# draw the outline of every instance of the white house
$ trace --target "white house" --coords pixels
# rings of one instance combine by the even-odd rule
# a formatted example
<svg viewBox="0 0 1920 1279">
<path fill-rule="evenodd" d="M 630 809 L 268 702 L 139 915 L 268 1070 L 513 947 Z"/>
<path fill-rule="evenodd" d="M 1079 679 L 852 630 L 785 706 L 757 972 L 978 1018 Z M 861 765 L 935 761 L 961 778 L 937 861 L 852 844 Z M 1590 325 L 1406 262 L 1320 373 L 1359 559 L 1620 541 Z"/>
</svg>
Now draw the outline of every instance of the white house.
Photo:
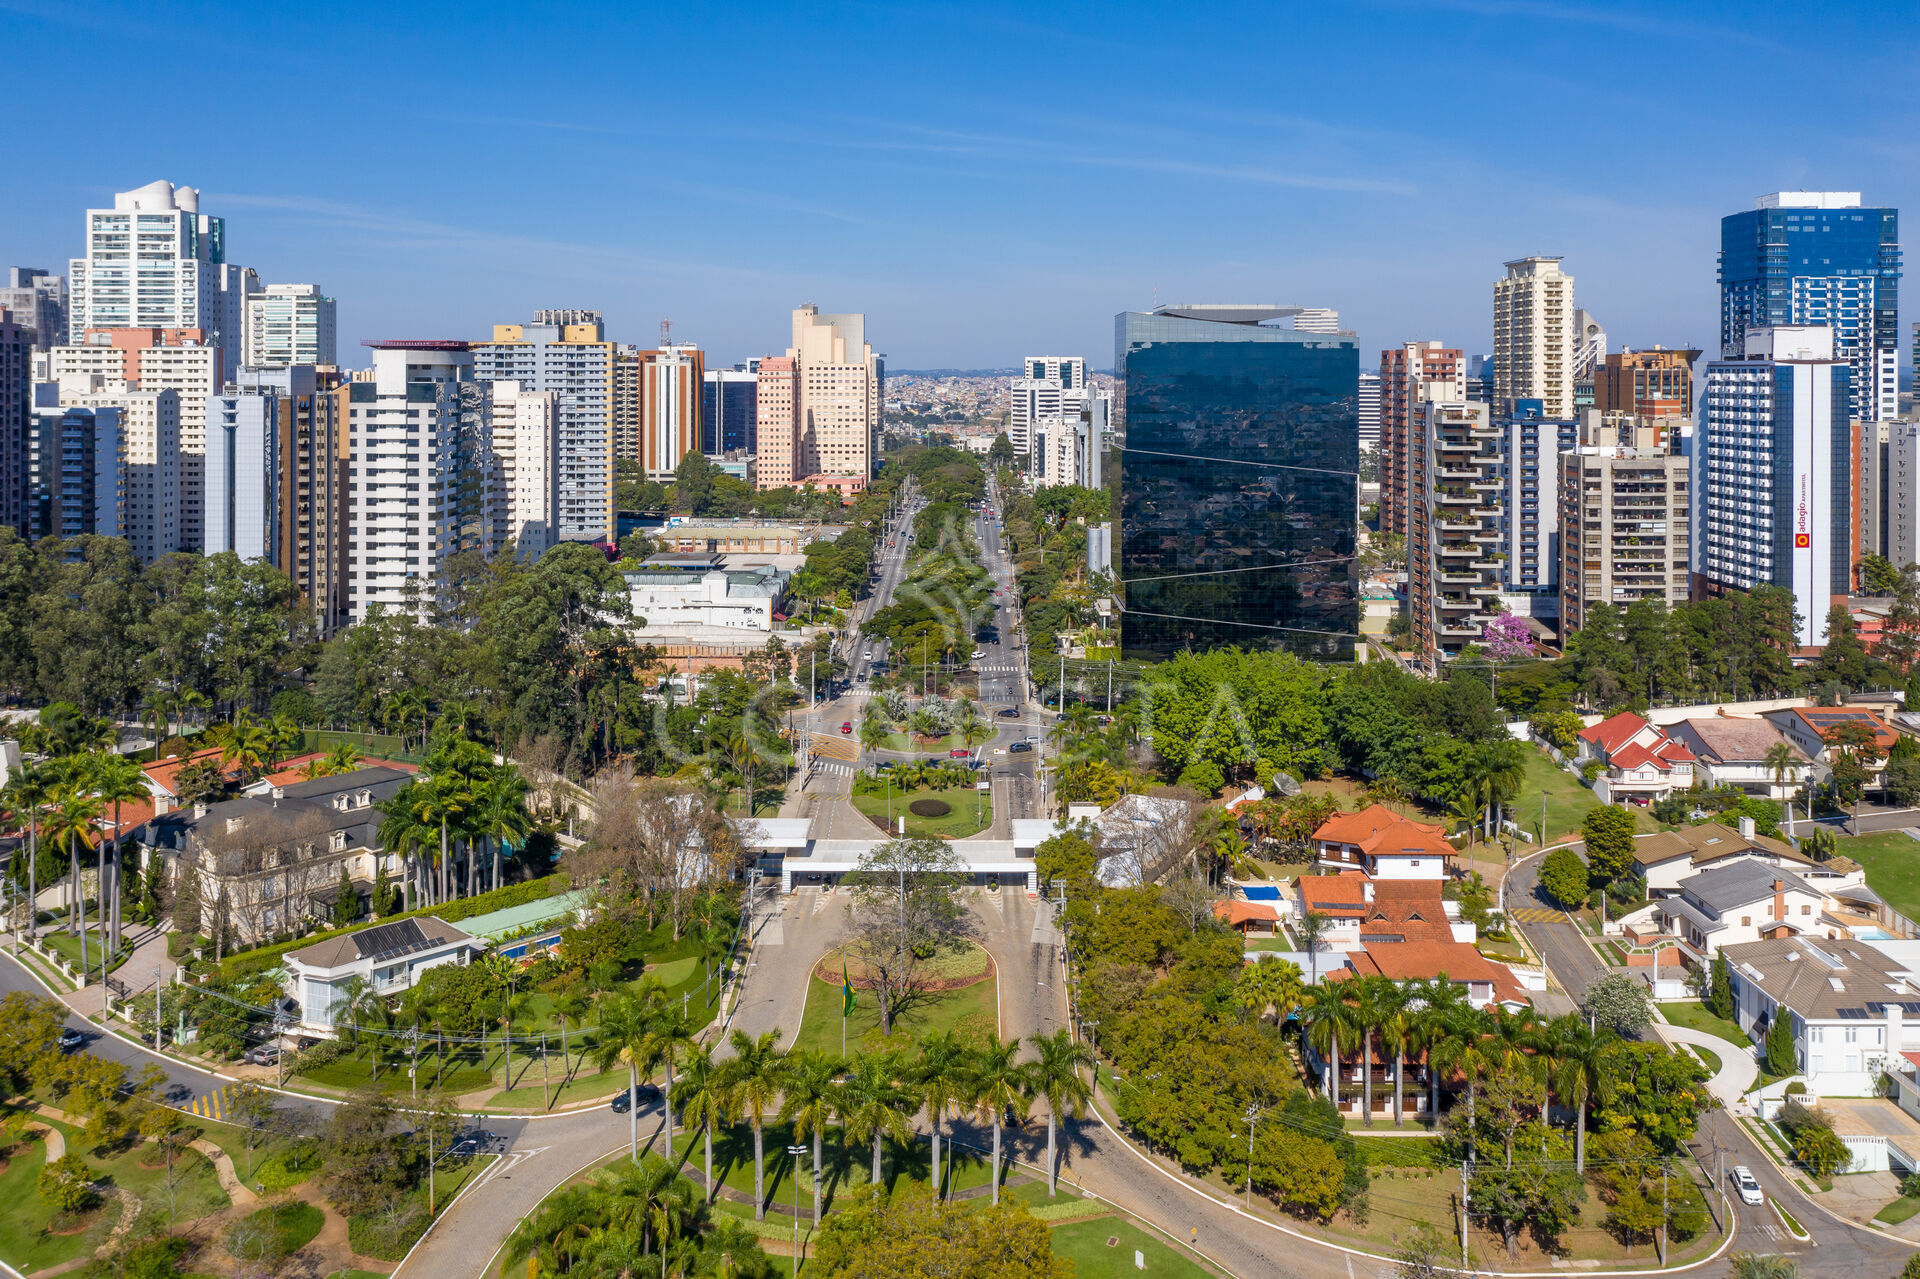
<svg viewBox="0 0 1920 1279">
<path fill-rule="evenodd" d="M 1744 861 L 1786 869 L 1829 891 L 1840 881 L 1784 840 L 1756 835 L 1752 818 L 1740 817 L 1736 829 L 1713 821 L 1635 839 L 1633 867 L 1644 881 L 1650 898 L 1677 894 L 1681 883 L 1699 873 Z M 1825 865 L 1840 867 L 1857 876 L 1860 871 L 1854 863 L 1837 858 Z"/>
<path fill-rule="evenodd" d="M 1872 734 L 1873 747 L 1867 751 L 1864 763 L 1868 771 L 1867 786 L 1871 789 L 1883 789 L 1887 752 L 1902 735 L 1871 709 L 1855 706 L 1839 707 L 1795 707 L 1765 713 L 1764 718 L 1774 725 L 1798 749 L 1813 759 L 1831 765 L 1838 748 L 1827 744 L 1827 734 L 1844 725 L 1857 726 Z"/>
<path fill-rule="evenodd" d="M 1667 735 L 1683 745 L 1695 761 L 1694 775 L 1706 786 L 1734 785 L 1750 795 L 1781 801 L 1797 794 L 1814 767 L 1806 753 L 1791 744 L 1776 726 L 1761 718 L 1728 716 L 1723 713 L 1680 721 L 1667 727 Z M 1783 742 L 1789 747 L 1785 764 L 1778 766 L 1769 762 L 1768 755 Z"/>
<path fill-rule="evenodd" d="M 650 556 L 638 568 L 623 570 L 634 615 L 644 619 L 648 629 L 705 626 L 772 632 L 791 574 L 767 562 L 729 568 L 724 556 L 709 552 L 673 552 Z"/>
<path fill-rule="evenodd" d="M 1709 961 L 1725 947 L 1816 932 L 1827 901 L 1821 892 L 1791 872 L 1751 861 L 1711 869 L 1680 881 L 1678 894 L 1658 899 L 1651 908 L 1652 921 L 1679 940 L 1684 955 L 1698 965 Z"/>
<path fill-rule="evenodd" d="M 1358 812 L 1335 814 L 1313 832 L 1312 841 L 1317 861 L 1324 866 L 1362 869 L 1371 879 L 1444 879 L 1456 851 L 1446 840 L 1441 826 L 1409 820 L 1378 803 Z"/>
<path fill-rule="evenodd" d="M 1738 1023 L 1757 1042 L 1762 1042 L 1777 1016 L 1792 1017 L 1797 1064 L 1812 1096 L 1875 1096 L 1879 1074 L 1904 1058 L 1903 1053 L 1920 1049 L 1920 987 L 1916 974 L 1868 943 L 1801 936 L 1751 942 L 1726 948 Z"/>
<path fill-rule="evenodd" d="M 1694 758 L 1684 744 L 1632 712 L 1620 712 L 1581 731 L 1576 740 L 1576 760 L 1582 764 L 1598 762 L 1605 768 L 1595 783 L 1595 793 L 1606 803 L 1636 798 L 1648 802 L 1691 787 L 1694 779 Z"/>
<path fill-rule="evenodd" d="M 349 1000 L 349 984 L 356 976 L 379 995 L 395 995 L 412 987 L 426 969 L 449 963 L 464 964 L 485 945 L 454 925 L 430 916 L 417 916 L 341 935 L 284 955 L 289 993 L 299 1006 L 299 1029 L 304 1033 L 330 1037 L 335 1033 L 338 1010 Z"/>
</svg>

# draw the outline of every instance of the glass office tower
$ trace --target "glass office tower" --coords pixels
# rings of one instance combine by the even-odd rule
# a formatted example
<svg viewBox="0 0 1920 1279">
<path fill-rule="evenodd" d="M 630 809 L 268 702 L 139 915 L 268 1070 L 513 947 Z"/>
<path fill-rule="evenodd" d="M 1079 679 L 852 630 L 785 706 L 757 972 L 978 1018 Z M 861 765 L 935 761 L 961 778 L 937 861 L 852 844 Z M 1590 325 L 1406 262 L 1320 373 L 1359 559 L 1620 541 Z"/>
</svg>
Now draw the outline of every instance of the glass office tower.
<svg viewBox="0 0 1920 1279">
<path fill-rule="evenodd" d="M 1287 648 L 1308 657 L 1350 658 L 1358 627 L 1357 594 L 1352 576 L 1358 484 L 1358 354 L 1353 335 L 1313 333 L 1273 325 L 1296 308 L 1208 305 L 1117 315 L 1115 369 L 1122 383 L 1121 446 L 1113 469 L 1120 538 L 1116 569 L 1124 603 L 1123 646 L 1128 657 L 1152 658 L 1216 647 Z"/>
</svg>

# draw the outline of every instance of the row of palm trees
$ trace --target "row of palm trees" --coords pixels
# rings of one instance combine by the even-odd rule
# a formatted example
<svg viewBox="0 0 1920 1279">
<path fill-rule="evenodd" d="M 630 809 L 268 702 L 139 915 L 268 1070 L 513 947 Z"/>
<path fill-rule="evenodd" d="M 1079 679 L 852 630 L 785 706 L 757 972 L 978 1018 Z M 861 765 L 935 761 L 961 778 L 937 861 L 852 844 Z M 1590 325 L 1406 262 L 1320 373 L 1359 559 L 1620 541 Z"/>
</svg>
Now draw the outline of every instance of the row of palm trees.
<svg viewBox="0 0 1920 1279">
<path fill-rule="evenodd" d="M 1403 1087 L 1408 1056 L 1426 1059 L 1431 1114 L 1438 1115 L 1442 1077 L 1464 1087 L 1470 1127 L 1480 1084 L 1492 1077 L 1531 1082 L 1574 1113 L 1576 1169 L 1584 1172 L 1586 1106 L 1610 1082 L 1616 1036 L 1573 1013 L 1550 1020 L 1495 1004 L 1479 1009 L 1469 1003 L 1467 989 L 1443 976 L 1406 982 L 1367 976 L 1307 986 L 1295 964 L 1268 958 L 1249 966 L 1237 981 L 1237 999 L 1258 1016 L 1272 1008 L 1280 1022 L 1297 1013 L 1305 1039 L 1322 1061 L 1325 1094 L 1339 1105 L 1341 1063 L 1357 1055 L 1360 1064 L 1363 1124 L 1373 1124 L 1373 1063 L 1392 1063 L 1394 1125 L 1403 1123 Z"/>
<path fill-rule="evenodd" d="M 122 924 L 119 884 L 122 806 L 150 798 L 145 777 L 137 761 L 108 749 L 25 762 L 10 778 L 3 794 L 16 829 L 24 826 L 27 837 L 25 872 L 29 935 L 38 938 L 41 842 L 58 852 L 66 887 L 67 931 L 79 937 L 82 973 L 90 970 L 85 893 L 80 874 L 89 850 L 94 853 L 103 942 L 99 961 L 103 980 L 111 955 L 120 949 Z M 104 831 L 100 822 L 110 811 L 112 824 Z"/>
<path fill-rule="evenodd" d="M 815 1049 L 781 1050 L 779 1030 L 752 1036 L 735 1029 L 721 1057 L 715 1044 L 698 1043 L 675 1006 L 622 992 L 603 1006 L 599 1041 L 591 1052 L 603 1070 L 617 1063 L 629 1066 L 631 1087 L 664 1063 L 667 1077 L 661 1130 L 666 1157 L 671 1160 L 676 1107 L 682 1128 L 703 1132 L 707 1197 L 714 1196 L 712 1139 L 719 1124 L 745 1122 L 753 1132 L 756 1217 L 766 1215 L 764 1127 L 770 1118 L 791 1124 L 794 1140 L 811 1140 L 815 1224 L 822 1212 L 823 1135 L 837 1122 L 845 1139 L 871 1144 L 871 1181 L 881 1181 L 883 1141 L 909 1141 L 914 1117 L 924 1112 L 931 1128 L 931 1185 L 940 1191 L 943 1124 L 969 1113 L 992 1128 L 991 1196 L 998 1203 L 1004 1128 L 1009 1115 L 1023 1121 L 1037 1099 L 1047 1102 L 1049 1195 L 1057 1193 L 1059 1121 L 1080 1115 L 1091 1102 L 1093 1054 L 1067 1030 L 1029 1037 L 1034 1056 L 1022 1061 L 1020 1040 L 990 1036 L 973 1043 L 950 1031 L 928 1033 L 907 1049 L 839 1055 Z M 631 1112 L 633 1159 L 638 1160 L 638 1105 Z"/>
<path fill-rule="evenodd" d="M 977 702 L 964 697 L 955 704 L 951 718 L 951 732 L 961 738 L 969 751 L 992 737 L 995 731 Z M 870 751 L 882 748 L 893 735 L 895 723 L 878 699 L 870 699 L 856 734 L 863 747 Z M 935 738 L 943 735 L 948 726 L 933 712 L 922 707 L 905 716 L 906 727 L 923 738 Z"/>
<path fill-rule="evenodd" d="M 491 845 L 490 887 L 501 887 L 504 843 L 525 838 L 534 827 L 526 802 L 529 786 L 513 764 L 496 764 L 491 753 L 473 741 L 444 739 L 427 759 L 425 776 L 414 779 L 378 806 L 384 815 L 377 834 L 382 849 L 400 856 L 406 869 L 404 877 L 409 909 L 446 902 L 450 889 L 457 894 L 462 870 L 452 865 L 455 846 L 464 852 L 464 877 L 468 893 L 480 892 L 483 874 L 479 858 L 482 845 Z"/>
</svg>

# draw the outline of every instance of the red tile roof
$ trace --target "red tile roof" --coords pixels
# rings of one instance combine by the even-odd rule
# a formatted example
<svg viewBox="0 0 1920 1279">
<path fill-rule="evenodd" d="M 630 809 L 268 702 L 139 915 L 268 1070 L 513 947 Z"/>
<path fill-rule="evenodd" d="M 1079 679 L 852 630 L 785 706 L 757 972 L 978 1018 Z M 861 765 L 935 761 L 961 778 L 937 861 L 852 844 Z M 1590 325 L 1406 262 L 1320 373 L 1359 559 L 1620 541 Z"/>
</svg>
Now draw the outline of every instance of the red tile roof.
<svg viewBox="0 0 1920 1279">
<path fill-rule="evenodd" d="M 1485 958 L 1470 944 L 1450 941 L 1367 942 L 1361 951 L 1348 953 L 1350 962 L 1365 956 L 1372 971 L 1394 980 L 1429 979 L 1443 975 L 1456 982 L 1489 983 L 1499 1001 L 1530 1004 L 1531 1000 L 1510 970 Z"/>
<path fill-rule="evenodd" d="M 1235 927 L 1251 922 L 1278 922 L 1279 916 L 1277 906 L 1267 903 L 1258 903 L 1235 899 L 1216 902 L 1213 907 L 1214 915 Z"/>
<path fill-rule="evenodd" d="M 1579 739 L 1597 745 L 1604 755 L 1610 755 L 1648 725 L 1648 721 L 1630 711 L 1622 711 L 1582 730 L 1578 735 Z"/>
<path fill-rule="evenodd" d="M 1650 764 L 1661 771 L 1671 771 L 1673 764 L 1693 762 L 1694 758 L 1683 744 L 1663 735 L 1650 747 L 1634 743 L 1609 754 L 1608 762 L 1611 767 L 1631 769 Z"/>
<path fill-rule="evenodd" d="M 220 764 L 221 750 L 218 746 L 195 752 L 185 757 L 176 757 L 143 765 L 143 771 L 152 783 L 169 797 L 177 797 L 176 783 L 179 772 L 190 763 L 205 760 Z M 225 776 L 237 779 L 241 774 L 237 766 L 221 770 Z"/>
<path fill-rule="evenodd" d="M 1365 886 L 1370 878 L 1362 871 L 1343 871 L 1331 876 L 1302 876 L 1298 882 L 1306 909 L 1327 915 L 1345 918 L 1361 918 L 1366 910 Z"/>
<path fill-rule="evenodd" d="M 1335 814 L 1314 831 L 1313 838 L 1316 842 L 1357 845 L 1364 853 L 1375 855 L 1411 852 L 1447 857 L 1455 856 L 1455 850 L 1447 843 L 1442 826 L 1412 821 L 1383 806 L 1376 804 L 1358 812 Z"/>
</svg>

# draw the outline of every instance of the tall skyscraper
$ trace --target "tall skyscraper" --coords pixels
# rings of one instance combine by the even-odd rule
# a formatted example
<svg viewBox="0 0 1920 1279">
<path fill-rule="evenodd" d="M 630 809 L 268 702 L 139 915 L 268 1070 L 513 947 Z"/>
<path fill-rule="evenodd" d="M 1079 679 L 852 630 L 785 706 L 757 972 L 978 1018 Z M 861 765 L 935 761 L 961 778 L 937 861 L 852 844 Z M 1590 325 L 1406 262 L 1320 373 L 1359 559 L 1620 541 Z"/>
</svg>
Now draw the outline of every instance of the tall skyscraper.
<svg viewBox="0 0 1920 1279">
<path fill-rule="evenodd" d="M 1581 334 L 1575 329 L 1574 278 L 1562 272 L 1559 257 L 1534 256 L 1505 263 L 1507 275 L 1494 285 L 1494 402 L 1532 398 L 1542 402 L 1546 417 L 1573 419 L 1576 363 Z"/>
<path fill-rule="evenodd" d="M 1103 482 L 1103 455 L 1110 426 L 1112 399 L 1089 388 L 1069 400 L 1070 412 L 1040 419 L 1033 430 L 1030 474 L 1034 487 L 1077 486 L 1099 489 Z"/>
<path fill-rule="evenodd" d="M 209 555 L 231 552 L 243 560 L 261 560 L 280 566 L 280 400 L 277 386 L 257 382 L 246 386 L 230 386 L 207 400 L 207 424 L 203 552 Z"/>
<path fill-rule="evenodd" d="M 1504 587 L 1511 597 L 1505 602 L 1513 611 L 1548 617 L 1558 612 L 1561 534 L 1560 491 L 1560 457 L 1578 445 L 1578 421 L 1545 417 L 1539 401 L 1517 400 L 1493 420 L 1502 437 L 1504 500 L 1501 521 L 1505 554 Z"/>
<path fill-rule="evenodd" d="M 28 513 L 25 505 L 28 494 L 28 453 L 33 402 L 32 362 L 36 331 L 14 320 L 10 311 L 0 309 L 0 523 L 11 526 L 25 536 L 28 525 Z"/>
<path fill-rule="evenodd" d="M 59 407 L 56 394 L 47 394 L 47 404 L 36 405 L 31 414 L 28 453 L 27 520 L 30 538 L 66 538 L 89 534 L 111 537 L 123 537 L 124 492 L 122 486 L 123 464 L 119 410 L 114 407 Z M 55 392 L 57 388 L 46 384 L 44 391 Z"/>
<path fill-rule="evenodd" d="M 793 342 L 783 363 L 769 369 L 770 360 L 762 360 L 758 396 L 757 484 L 761 489 L 803 483 L 812 477 L 870 481 L 880 427 L 884 390 L 884 362 L 866 339 L 864 314 L 821 314 L 813 304 L 806 304 L 792 313 Z"/>
<path fill-rule="evenodd" d="M 705 373 L 702 386 L 701 451 L 714 456 L 754 451 L 757 443 L 757 373 L 744 365 L 730 370 L 710 370 Z"/>
<path fill-rule="evenodd" d="M 1753 210 L 1723 216 L 1719 271 L 1721 287 L 1721 359 L 1745 359 L 1745 334 L 1753 328 L 1824 325 L 1833 329 L 1835 355 L 1853 367 L 1854 416 L 1872 422 L 1897 417 L 1898 286 L 1901 272 L 1897 209 L 1861 207 L 1861 193 L 1792 191 L 1761 196 Z"/>
<path fill-rule="evenodd" d="M 475 357 L 472 343 L 456 340 L 398 340 L 370 342 L 375 358 L 372 375 L 348 385 L 347 599 L 350 618 L 360 622 L 372 607 L 424 614 L 435 604 L 445 561 L 466 550 L 493 550 L 494 509 L 491 410 L 492 388 L 474 379 Z"/>
<path fill-rule="evenodd" d="M 274 284 L 244 299 L 244 364 L 250 367 L 285 367 L 290 365 L 337 366 L 335 298 L 323 296 L 318 286 L 307 284 Z"/>
<path fill-rule="evenodd" d="M 86 256 L 70 260 L 69 341 L 78 345 L 90 329 L 127 328 L 201 329 L 209 344 L 222 349 L 228 358 L 220 376 L 239 364 L 245 298 L 259 286 L 254 272 L 228 263 L 224 219 L 199 212 L 199 191 L 158 180 L 138 190 L 116 194 L 113 208 L 87 211 Z"/>
<path fill-rule="evenodd" d="M 1743 359 L 1709 362 L 1699 437 L 1695 440 L 1693 542 L 1695 595 L 1771 584 L 1792 590 L 1800 618 L 1798 640 L 1806 646 L 1826 643 L 1828 607 L 1850 593 L 1857 542 L 1854 447 L 1849 426 L 1850 366 L 1835 350 L 1834 329 L 1822 326 L 1780 326 L 1745 330 Z"/>
<path fill-rule="evenodd" d="M 250 428 L 235 431 L 235 535 L 244 536 L 278 567 L 312 609 L 324 633 L 340 625 L 346 618 L 348 451 L 348 394 L 335 369 L 298 365 L 241 369 L 221 398 L 252 397 L 252 402 L 271 401 L 267 426 L 274 438 L 259 437 L 260 458 L 254 456 L 255 439 Z M 251 491 L 257 475 L 266 494 L 260 505 L 270 510 L 275 529 L 254 534 Z"/>
<path fill-rule="evenodd" d="M 1330 659 L 1350 655 L 1358 624 L 1356 592 L 1349 575 L 1357 510 L 1357 349 L 1351 334 L 1314 334 L 1272 324 L 1292 309 L 1257 305 L 1204 304 L 1117 315 L 1115 365 L 1124 398 L 1118 450 L 1120 547 L 1116 574 L 1124 590 L 1123 646 L 1130 652 L 1167 656 L 1185 647 L 1280 647 Z"/>
<path fill-rule="evenodd" d="M 558 446 L 557 393 L 526 390 L 513 381 L 492 382 L 492 445 L 495 468 L 495 547 L 503 548 L 512 541 L 517 555 L 526 560 L 537 559 L 555 543 L 554 530 L 558 500 L 556 455 Z"/>
<path fill-rule="evenodd" d="M 62 382 L 73 376 L 98 375 L 147 392 L 171 389 L 179 393 L 179 550 L 194 552 L 202 550 L 208 398 L 222 389 L 223 354 L 197 329 L 122 328 L 88 330 L 83 344 L 56 347 L 49 354 L 51 377 Z"/>
<path fill-rule="evenodd" d="M 493 341 L 472 345 L 472 376 L 482 381 L 514 381 L 526 390 L 554 392 L 558 398 L 558 483 L 557 540 L 598 542 L 614 537 L 613 497 L 615 345 L 605 339 L 601 313 L 587 310 L 541 310 L 528 325 L 495 325 Z"/>
<path fill-rule="evenodd" d="M 1503 462 L 1502 429 L 1491 420 L 1489 405 L 1424 397 L 1417 404 L 1420 425 L 1415 446 L 1425 458 L 1418 470 L 1435 478 L 1413 492 L 1409 539 L 1409 612 L 1416 660 L 1429 674 L 1437 674 L 1467 646 L 1480 641 L 1487 626 L 1502 610 L 1504 564 L 1497 556 L 1502 537 L 1502 508 L 1496 498 Z"/>
<path fill-rule="evenodd" d="M 1641 599 L 1675 605 L 1689 599 L 1691 461 L 1669 451 L 1658 427 L 1637 415 L 1589 410 L 1583 415 L 1578 446 L 1560 456 L 1559 477 L 1563 526 L 1560 581 L 1562 639 L 1585 626 L 1590 609 L 1603 604 L 1622 609 Z"/>
<path fill-rule="evenodd" d="M 123 532 L 137 559 L 144 564 L 180 549 L 181 460 L 180 445 L 181 397 L 176 389 L 142 390 L 124 380 L 94 373 L 66 377 L 56 384 L 61 407 L 115 407 L 119 410 L 125 463 Z"/>
<path fill-rule="evenodd" d="M 640 462 L 643 475 L 658 482 L 671 479 L 685 455 L 701 451 L 705 353 L 692 344 L 672 344 L 653 351 L 639 351 L 640 437 Z"/>
<path fill-rule="evenodd" d="M 1362 450 L 1378 453 L 1382 443 L 1382 380 L 1379 372 L 1361 371 L 1358 380 L 1358 434 Z"/>
<path fill-rule="evenodd" d="M 15 322 L 36 330 L 35 350 L 43 352 L 68 341 L 68 295 L 66 278 L 37 268 L 11 267 L 8 273 L 8 286 L 0 289 L 0 310 L 12 312 Z"/>
<path fill-rule="evenodd" d="M 1065 391 L 1079 391 L 1087 386 L 1084 357 L 1028 356 L 1023 359 L 1023 376 L 1028 379 L 1052 381 Z"/>
<path fill-rule="evenodd" d="M 1420 443 L 1424 426 L 1423 402 L 1461 402 L 1467 398 L 1461 351 L 1434 341 L 1418 341 L 1382 351 L 1380 371 L 1381 456 L 1381 531 L 1406 534 L 1412 529 L 1411 509 L 1426 486 L 1425 452 Z"/>
</svg>

